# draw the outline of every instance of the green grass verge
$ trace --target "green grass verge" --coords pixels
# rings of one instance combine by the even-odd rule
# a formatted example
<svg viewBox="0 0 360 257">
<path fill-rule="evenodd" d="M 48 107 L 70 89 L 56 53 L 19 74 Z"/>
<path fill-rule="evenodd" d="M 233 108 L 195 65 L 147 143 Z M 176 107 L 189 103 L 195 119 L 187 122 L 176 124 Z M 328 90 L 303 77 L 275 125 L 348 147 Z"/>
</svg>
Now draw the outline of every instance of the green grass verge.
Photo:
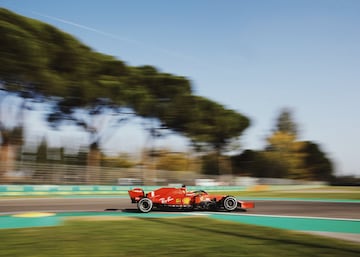
<svg viewBox="0 0 360 257">
<path fill-rule="evenodd" d="M 275 229 L 247 225 L 201 217 L 192 218 L 168 218 L 164 219 L 152 218 L 145 218 L 126 220 L 96 221 L 67 221 L 64 226 L 24 229 L 1 230 L 0 237 L 0 256 L 19 256 L 23 257 L 32 256 L 36 257 L 49 256 L 67 256 L 76 257 L 85 256 L 89 257 L 94 256 L 114 257 L 129 256 L 197 256 L 261 256 L 265 257 L 292 256 L 338 256 L 357 257 L 360 253 L 360 246 L 349 242 Z"/>
</svg>

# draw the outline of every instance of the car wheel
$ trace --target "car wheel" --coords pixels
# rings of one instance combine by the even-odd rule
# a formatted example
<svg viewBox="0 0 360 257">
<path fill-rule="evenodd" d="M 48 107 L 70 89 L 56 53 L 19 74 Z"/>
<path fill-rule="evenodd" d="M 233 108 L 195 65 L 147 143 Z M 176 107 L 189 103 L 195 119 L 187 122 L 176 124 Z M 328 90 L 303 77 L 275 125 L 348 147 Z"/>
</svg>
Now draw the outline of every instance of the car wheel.
<svg viewBox="0 0 360 257">
<path fill-rule="evenodd" d="M 137 204 L 138 210 L 141 212 L 146 213 L 150 212 L 153 206 L 153 205 L 152 201 L 148 198 L 142 198 Z"/>
<path fill-rule="evenodd" d="M 231 196 L 228 196 L 223 199 L 223 203 L 224 209 L 228 211 L 232 211 L 236 209 L 237 207 L 237 202 L 236 198 Z"/>
</svg>

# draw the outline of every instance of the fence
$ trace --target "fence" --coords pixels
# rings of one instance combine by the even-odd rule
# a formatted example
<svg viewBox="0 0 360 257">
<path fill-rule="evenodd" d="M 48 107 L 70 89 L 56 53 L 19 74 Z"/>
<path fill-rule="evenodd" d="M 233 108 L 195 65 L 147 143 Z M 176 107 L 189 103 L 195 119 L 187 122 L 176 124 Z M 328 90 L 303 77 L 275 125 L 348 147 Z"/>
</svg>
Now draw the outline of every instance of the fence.
<svg viewBox="0 0 360 257">
<path fill-rule="evenodd" d="M 65 164 L 42 164 L 31 162 L 18 162 L 13 165 L 11 171 L 0 162 L 0 171 L 8 170 L 4 175 L 0 177 L 0 184 L 35 185 L 106 185 L 129 186 L 133 185 L 150 186 L 162 186 L 172 184 L 185 184 L 189 186 L 199 185 L 200 186 L 238 186 L 271 185 L 324 185 L 324 182 L 314 182 L 285 179 L 241 177 L 229 175 L 214 176 L 201 174 L 190 171 L 177 171 L 155 170 L 147 169 L 141 166 L 133 168 L 117 168 L 97 166 L 63 165 Z"/>
<path fill-rule="evenodd" d="M 207 176 L 195 172 L 187 171 L 173 171 L 155 170 L 147 169 L 141 166 L 133 168 L 118 168 L 95 166 L 66 165 L 60 164 L 42 164 L 30 162 L 17 162 L 10 171 L 6 167 L 2 166 L 0 170 L 8 170 L 0 183 L 1 184 L 29 184 L 64 185 L 132 185 L 136 184 L 141 185 L 156 185 L 183 184 L 194 185 L 196 180 L 204 178 L 219 179 L 215 176 Z"/>
</svg>

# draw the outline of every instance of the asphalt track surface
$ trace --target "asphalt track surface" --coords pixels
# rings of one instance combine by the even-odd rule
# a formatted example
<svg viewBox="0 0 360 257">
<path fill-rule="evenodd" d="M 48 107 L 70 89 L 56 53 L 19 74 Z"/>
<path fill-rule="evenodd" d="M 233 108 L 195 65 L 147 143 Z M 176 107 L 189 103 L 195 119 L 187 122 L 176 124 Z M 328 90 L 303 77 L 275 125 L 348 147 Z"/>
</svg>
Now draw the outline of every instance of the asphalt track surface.
<svg viewBox="0 0 360 257">
<path fill-rule="evenodd" d="M 0 199 L 0 214 L 37 211 L 64 212 L 91 211 L 130 211 L 136 209 L 136 205 L 131 203 L 127 197 L 117 197 L 107 198 L 102 198 L 24 198 Z M 360 204 L 355 202 L 330 202 L 308 201 L 279 201 L 269 200 L 263 201 L 259 200 L 255 200 L 255 209 L 248 210 L 246 214 L 274 215 L 289 216 L 324 217 L 329 218 L 352 219 L 360 219 Z"/>
<path fill-rule="evenodd" d="M 42 212 L 65 213 L 87 212 L 100 213 L 108 212 L 125 213 L 134 213 L 138 212 L 135 204 L 131 204 L 130 199 L 126 197 L 107 197 L 87 197 L 53 198 L 16 198 L 0 199 L 0 217 L 6 215 L 29 212 Z M 264 215 L 286 217 L 313 217 L 346 220 L 350 220 L 357 227 L 355 231 L 359 231 L 360 207 L 360 203 L 356 202 L 336 201 L 332 202 L 326 201 L 303 201 L 299 200 L 295 201 L 285 200 L 254 200 L 255 204 L 255 209 L 251 209 L 246 212 L 239 211 L 234 213 L 236 215 Z M 360 233 L 335 233 L 311 231 L 311 233 L 333 237 L 358 242 L 360 242 Z M 222 219 L 224 219 L 224 215 L 214 213 L 213 217 L 219 216 Z M 153 213 L 161 213 L 161 211 L 154 210 Z M 247 219 L 252 217 L 243 217 Z M 227 216 L 231 218 L 235 216 Z M 269 222 L 273 222 L 271 219 Z"/>
</svg>

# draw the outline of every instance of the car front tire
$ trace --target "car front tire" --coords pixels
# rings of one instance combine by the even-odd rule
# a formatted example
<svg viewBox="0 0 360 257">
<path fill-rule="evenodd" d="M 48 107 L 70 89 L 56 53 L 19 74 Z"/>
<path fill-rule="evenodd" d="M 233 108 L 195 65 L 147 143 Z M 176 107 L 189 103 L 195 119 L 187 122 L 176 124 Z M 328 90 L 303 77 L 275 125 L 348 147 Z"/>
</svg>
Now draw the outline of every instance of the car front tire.
<svg viewBox="0 0 360 257">
<path fill-rule="evenodd" d="M 223 199 L 223 203 L 224 209 L 228 211 L 232 211 L 236 209 L 237 207 L 237 202 L 236 198 L 231 196 L 228 196 Z"/>
</svg>

